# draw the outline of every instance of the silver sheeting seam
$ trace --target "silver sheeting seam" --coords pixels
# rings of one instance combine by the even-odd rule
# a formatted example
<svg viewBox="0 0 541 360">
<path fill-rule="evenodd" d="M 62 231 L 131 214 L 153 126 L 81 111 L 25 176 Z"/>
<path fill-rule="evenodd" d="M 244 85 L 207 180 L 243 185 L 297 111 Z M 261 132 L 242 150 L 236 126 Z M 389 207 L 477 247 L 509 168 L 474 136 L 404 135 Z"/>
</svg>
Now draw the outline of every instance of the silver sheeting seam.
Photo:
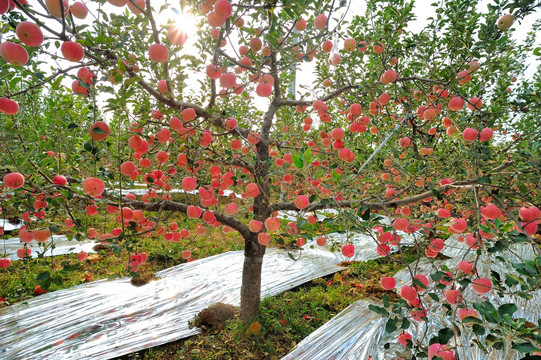
<svg viewBox="0 0 541 360">
<path fill-rule="evenodd" d="M 368 309 L 370 301 L 361 299 L 347 308 L 302 341 L 287 355 L 281 360 L 339 360 L 366 360 L 370 355 L 373 360 L 387 360 L 399 357 L 408 358 L 412 355 L 396 341 L 399 331 L 389 334 L 385 334 L 385 320 Z M 522 356 L 508 346 L 502 351 L 491 349 L 489 353 L 485 353 L 472 342 L 475 336 L 467 327 L 457 341 L 456 357 L 461 359 L 476 360 L 519 360 Z M 525 245 L 512 245 L 512 252 L 506 251 L 502 256 L 506 259 L 506 263 L 495 261 L 492 255 L 486 253 L 482 255 L 478 264 L 478 275 L 488 277 L 490 269 L 499 272 L 502 277 L 506 273 L 514 273 L 509 263 L 520 261 L 517 256 L 523 259 L 533 259 L 532 247 Z M 528 301 L 523 298 L 505 295 L 502 299 L 492 291 L 482 296 L 496 307 L 505 303 L 515 303 L 518 308 L 513 317 L 523 317 L 527 320 L 536 323 L 541 314 L 541 291 L 535 292 L 532 299 Z M 426 341 L 436 334 L 439 329 L 452 326 L 451 319 L 447 317 L 439 304 L 428 302 L 429 322 L 413 322 L 408 331 L 412 334 L 414 341 L 420 337 L 428 327 Z M 454 236 L 445 242 L 443 253 L 451 259 L 435 262 L 436 266 L 446 265 L 453 270 L 461 259 L 472 260 L 475 254 L 462 243 L 458 242 Z M 403 269 L 394 276 L 397 281 L 397 292 L 403 286 L 411 283 L 411 275 L 407 269 Z M 417 273 L 428 275 L 433 271 L 433 263 L 424 259 L 417 264 Z M 479 296 L 469 288 L 462 293 L 468 305 L 479 300 Z M 392 343 L 389 349 L 383 349 L 386 343 Z"/>
</svg>

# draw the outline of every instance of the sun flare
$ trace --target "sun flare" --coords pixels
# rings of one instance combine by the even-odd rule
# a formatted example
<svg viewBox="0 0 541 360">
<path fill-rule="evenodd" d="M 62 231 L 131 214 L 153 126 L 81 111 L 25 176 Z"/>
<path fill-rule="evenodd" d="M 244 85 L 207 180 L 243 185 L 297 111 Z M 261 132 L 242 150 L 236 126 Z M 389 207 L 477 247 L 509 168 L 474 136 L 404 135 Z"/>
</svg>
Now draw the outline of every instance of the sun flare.
<svg viewBox="0 0 541 360">
<path fill-rule="evenodd" d="M 192 39 L 196 36 L 198 28 L 197 26 L 196 19 L 191 15 L 187 13 L 181 12 L 175 12 L 175 21 L 173 25 L 177 28 L 182 32 L 186 34 L 188 39 Z"/>
</svg>

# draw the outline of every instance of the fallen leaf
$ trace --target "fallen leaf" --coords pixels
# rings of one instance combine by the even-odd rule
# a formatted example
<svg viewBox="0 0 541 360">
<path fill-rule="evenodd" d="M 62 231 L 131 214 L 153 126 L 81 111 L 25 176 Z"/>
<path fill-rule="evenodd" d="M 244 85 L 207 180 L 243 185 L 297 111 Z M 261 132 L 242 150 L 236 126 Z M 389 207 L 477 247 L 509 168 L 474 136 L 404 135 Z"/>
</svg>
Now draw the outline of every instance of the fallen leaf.
<svg viewBox="0 0 541 360">
<path fill-rule="evenodd" d="M 47 291 L 42 289 L 40 285 L 37 285 L 34 290 L 34 295 L 40 295 L 46 293 L 47 293 Z"/>
<path fill-rule="evenodd" d="M 261 325 L 256 321 L 250 325 L 246 332 L 246 336 L 248 337 L 252 335 L 252 334 L 257 335 L 259 335 L 261 331 Z"/>
<path fill-rule="evenodd" d="M 103 260 L 103 259 L 104 258 L 97 254 L 91 254 L 93 255 L 89 255 L 86 260 L 90 261 L 92 264 L 97 262 Z"/>
</svg>

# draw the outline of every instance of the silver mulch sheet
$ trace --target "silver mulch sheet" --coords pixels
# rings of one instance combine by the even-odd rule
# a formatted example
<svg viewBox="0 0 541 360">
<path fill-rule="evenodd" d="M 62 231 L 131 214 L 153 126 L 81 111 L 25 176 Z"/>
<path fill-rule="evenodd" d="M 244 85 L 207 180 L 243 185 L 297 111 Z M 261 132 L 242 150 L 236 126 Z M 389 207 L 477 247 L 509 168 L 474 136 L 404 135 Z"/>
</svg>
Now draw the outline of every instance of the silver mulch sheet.
<svg viewBox="0 0 541 360">
<path fill-rule="evenodd" d="M 216 302 L 239 305 L 243 253 L 238 251 L 226 253 L 180 265 L 157 273 L 160 279 L 141 287 L 133 287 L 127 279 L 111 281 L 98 281 L 43 295 L 0 310 L 0 359 L 107 359 L 198 334 L 199 329 L 189 329 L 188 323 L 201 310 Z M 297 262 L 293 262 L 284 250 L 269 249 L 264 260 L 262 291 L 263 296 L 271 296 L 293 288 L 313 279 L 333 273 L 342 269 L 326 259 L 311 255 L 307 250 Z"/>
<path fill-rule="evenodd" d="M 373 360 L 396 359 L 398 355 L 404 358 L 412 357 L 405 348 L 396 343 L 398 332 L 385 334 L 385 320 L 368 309 L 370 301 L 362 300 L 353 304 L 303 340 L 287 355 L 281 360 L 358 360 L 366 360 L 370 355 Z M 457 341 L 457 358 L 472 360 L 517 360 L 522 356 L 508 346 L 502 351 L 490 349 L 490 353 L 484 353 L 471 341 L 474 337 L 471 331 L 464 331 Z M 492 291 L 484 296 L 488 300 L 496 307 L 505 303 L 515 303 L 518 308 L 513 317 L 523 317 L 527 320 L 536 323 L 541 314 L 541 291 L 534 293 L 532 299 L 528 301 L 522 298 L 507 296 L 500 298 Z M 506 265 L 499 262 L 491 262 L 495 259 L 484 253 L 480 260 L 478 270 L 480 276 L 488 276 L 489 269 L 499 272 L 502 278 L 505 273 L 512 272 L 508 263 L 519 261 L 518 255 L 523 259 L 530 259 L 534 256 L 531 247 L 524 245 L 514 245 L 511 252 L 505 252 Z M 413 324 L 408 330 L 415 339 L 420 337 L 428 327 L 428 339 L 442 328 L 451 326 L 450 319 L 444 316 L 445 311 L 432 302 L 428 313 L 443 315 L 429 317 L 430 322 L 417 325 Z M 463 243 L 457 242 L 455 238 L 449 238 L 442 253 L 451 259 L 437 262 L 443 264 L 452 269 L 464 258 L 471 260 L 474 256 Z M 411 284 L 411 277 L 408 270 L 404 269 L 395 275 L 398 289 L 407 284 Z M 432 264 L 426 259 L 418 263 L 418 272 L 427 275 L 432 271 Z M 469 288 L 462 294 L 468 303 L 478 301 L 479 297 Z M 388 349 L 383 348 L 385 343 L 394 344 Z"/>
<path fill-rule="evenodd" d="M 40 254 L 44 256 L 62 255 L 84 251 L 88 253 L 96 252 L 92 249 L 97 243 L 97 242 L 89 240 L 82 242 L 74 240 L 69 240 L 66 236 L 60 235 L 53 235 L 52 239 L 43 244 L 33 241 L 27 245 L 32 251 L 31 256 L 35 258 Z M 4 251 L 11 260 L 18 260 L 16 251 L 24 245 L 18 238 L 10 238 L 6 240 L 0 240 L 0 254 L 3 255 Z M 48 247 L 45 251 L 44 244 Z M 54 250 L 52 247 L 54 244 Z"/>
<path fill-rule="evenodd" d="M 157 273 L 160 279 L 141 287 L 133 287 L 127 278 L 113 281 L 98 281 L 43 295 L 0 310 L 0 359 L 108 359 L 132 352 L 160 345 L 197 334 L 199 329 L 189 329 L 188 323 L 201 310 L 216 302 L 239 305 L 243 252 L 237 251 L 222 254 L 180 265 Z M 294 263 L 286 250 L 268 249 L 263 262 L 262 289 L 263 296 L 272 296 L 300 285 L 313 279 L 344 269 L 335 265 L 344 260 L 369 260 L 377 257 L 374 240 L 370 236 L 354 235 L 347 240 L 355 245 L 355 258 L 345 258 L 342 254 L 331 251 L 330 243 L 324 247 L 319 247 L 313 243 L 306 244 L 302 252 L 297 251 L 292 254 L 299 259 Z M 334 241 L 345 241 L 348 235 L 335 233 L 327 235 Z"/>
<path fill-rule="evenodd" d="M 285 356 L 282 360 L 301 360 L 324 359 L 328 360 L 343 359 L 352 359 L 367 360 L 369 355 L 376 352 L 384 332 L 384 319 L 376 315 L 368 309 L 369 301 L 357 301 L 344 310 L 311 334 L 300 343 L 297 346 L 292 352 Z"/>
<path fill-rule="evenodd" d="M 24 223 L 22 219 L 18 219 L 18 221 L 17 222 L 13 222 L 9 220 L 4 218 L 0 218 L 0 228 L 4 230 L 5 233 L 9 233 L 13 231 L 18 229 L 24 225 Z"/>
</svg>

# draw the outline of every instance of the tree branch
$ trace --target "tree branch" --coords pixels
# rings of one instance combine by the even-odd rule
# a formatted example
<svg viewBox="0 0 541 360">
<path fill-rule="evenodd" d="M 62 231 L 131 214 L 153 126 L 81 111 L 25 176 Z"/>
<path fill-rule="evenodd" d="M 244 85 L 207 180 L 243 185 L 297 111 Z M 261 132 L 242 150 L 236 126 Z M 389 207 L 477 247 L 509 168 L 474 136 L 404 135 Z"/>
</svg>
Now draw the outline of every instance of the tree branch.
<svg viewBox="0 0 541 360">
<path fill-rule="evenodd" d="M 159 33 L 153 16 L 151 7 L 150 0 L 146 0 L 147 14 L 146 14 L 149 19 L 151 25 L 154 41 L 155 43 L 160 44 Z M 164 61 L 163 68 L 169 92 L 171 92 L 172 96 L 173 98 L 174 94 L 170 85 L 171 81 L 170 78 L 168 65 L 168 61 Z"/>
<path fill-rule="evenodd" d="M 395 208 L 399 206 L 411 204 L 434 196 L 434 190 L 440 193 L 443 193 L 453 188 L 461 187 L 460 188 L 470 187 L 479 184 L 479 178 L 476 178 L 467 180 L 454 182 L 422 193 L 414 196 L 393 201 L 379 202 L 374 203 L 370 202 L 356 201 L 338 201 L 333 204 L 325 203 L 318 203 L 310 204 L 304 211 L 308 212 L 317 210 L 337 208 L 347 208 L 367 206 L 374 210 L 385 210 L 385 208 Z M 297 211 L 299 210 L 294 203 L 289 202 L 287 203 L 279 203 L 271 205 L 271 211 L 284 210 L 290 210 Z"/>
<path fill-rule="evenodd" d="M 12 97 L 26 93 L 47 83 L 48 83 L 58 76 L 66 73 L 70 71 L 71 70 L 87 66 L 96 65 L 97 63 L 95 62 L 91 62 L 93 63 L 81 64 L 75 65 L 59 71 L 48 77 L 39 83 L 33 85 L 25 89 L 15 93 L 11 94 Z"/>
<path fill-rule="evenodd" d="M 189 205 L 186 204 L 168 200 L 161 200 L 157 202 L 151 203 L 129 199 L 125 197 L 121 197 L 120 200 L 123 206 L 129 206 L 135 209 L 147 211 L 160 211 L 160 210 L 186 213 Z M 246 239 L 251 237 L 252 233 L 246 225 L 233 217 L 225 215 L 223 213 L 216 211 L 211 211 L 219 222 L 229 226 L 236 230 Z M 101 196 L 112 201 L 111 205 L 118 206 L 118 202 L 119 198 L 105 190 Z M 69 176 L 65 176 L 69 183 L 82 183 L 81 179 L 74 178 Z M 68 190 L 71 190 L 67 187 Z"/>
<path fill-rule="evenodd" d="M 346 85 L 342 87 L 335 90 L 329 94 L 319 100 L 326 101 L 335 98 L 344 92 L 355 89 L 366 88 L 373 88 L 377 86 L 383 84 L 379 81 L 375 81 L 374 83 L 364 85 L 362 84 L 354 84 Z M 311 106 L 315 100 L 282 100 L 279 102 L 279 106 Z M 439 80 L 428 79 L 412 76 L 410 77 L 405 77 L 397 79 L 396 82 L 418 81 L 431 84 L 438 84 L 442 85 L 446 83 Z"/>
</svg>

